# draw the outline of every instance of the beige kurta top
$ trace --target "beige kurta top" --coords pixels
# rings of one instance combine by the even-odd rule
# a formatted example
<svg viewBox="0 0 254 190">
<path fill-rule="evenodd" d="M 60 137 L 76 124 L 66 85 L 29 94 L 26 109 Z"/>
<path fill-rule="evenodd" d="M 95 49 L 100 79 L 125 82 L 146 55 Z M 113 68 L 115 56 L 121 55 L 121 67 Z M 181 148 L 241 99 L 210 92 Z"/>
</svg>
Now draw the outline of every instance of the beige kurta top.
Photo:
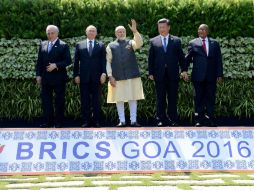
<svg viewBox="0 0 254 190">
<path fill-rule="evenodd" d="M 130 100 L 137 100 L 144 99 L 144 96 L 142 82 L 140 77 L 124 80 L 116 81 L 116 87 L 111 86 L 110 82 L 108 82 L 108 88 L 107 103 L 114 103 L 119 102 L 121 101 L 126 102 Z M 106 53 L 107 63 L 106 68 L 108 76 L 112 76 L 112 69 L 111 65 L 112 61 L 112 54 L 111 50 L 109 46 L 108 45 L 106 49 L 107 55 Z M 134 32 L 134 37 L 131 41 L 132 46 L 134 50 L 138 49 L 143 45 L 143 41 L 141 36 L 137 31 L 135 34 Z"/>
</svg>

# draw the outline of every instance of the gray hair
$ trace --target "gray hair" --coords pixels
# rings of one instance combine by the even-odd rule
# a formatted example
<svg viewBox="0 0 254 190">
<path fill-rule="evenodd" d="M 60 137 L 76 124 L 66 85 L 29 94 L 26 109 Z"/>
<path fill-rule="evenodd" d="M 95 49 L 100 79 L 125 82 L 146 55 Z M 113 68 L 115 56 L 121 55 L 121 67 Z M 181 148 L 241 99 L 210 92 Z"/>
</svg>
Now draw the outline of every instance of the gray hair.
<svg viewBox="0 0 254 190">
<path fill-rule="evenodd" d="M 122 29 L 126 30 L 124 26 L 118 26 L 115 28 L 115 32 L 116 32 L 120 29 Z"/>
<path fill-rule="evenodd" d="M 48 30 L 52 29 L 56 32 L 59 33 L 59 30 L 57 26 L 53 25 L 48 25 L 46 29 L 46 35 L 48 32 Z"/>
<path fill-rule="evenodd" d="M 89 25 L 86 29 L 86 32 L 90 29 L 92 28 L 96 30 L 97 32 L 97 28 L 93 25 Z"/>
</svg>

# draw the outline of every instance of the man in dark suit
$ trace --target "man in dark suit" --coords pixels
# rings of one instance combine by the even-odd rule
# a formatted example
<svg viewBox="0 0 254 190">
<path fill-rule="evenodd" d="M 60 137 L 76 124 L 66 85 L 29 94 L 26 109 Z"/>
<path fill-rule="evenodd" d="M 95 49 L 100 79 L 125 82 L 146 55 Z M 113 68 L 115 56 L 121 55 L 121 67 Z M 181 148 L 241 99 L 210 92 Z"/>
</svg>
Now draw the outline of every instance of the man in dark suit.
<svg viewBox="0 0 254 190">
<path fill-rule="evenodd" d="M 175 36 L 169 34 L 170 28 L 170 20 L 163 18 L 158 21 L 158 31 L 160 35 L 155 37 L 150 40 L 150 46 L 148 62 L 149 66 L 149 79 L 154 80 L 156 89 L 157 103 L 156 107 L 157 113 L 158 126 L 163 126 L 167 125 L 176 126 L 178 121 L 177 106 L 178 91 L 179 75 L 180 77 L 179 64 L 182 71 L 186 69 L 184 54 L 181 47 L 181 42 L 179 38 Z M 165 108 L 167 105 L 167 115 L 165 109 Z M 165 102 L 167 97 L 167 103 Z"/>
<path fill-rule="evenodd" d="M 101 125 L 101 106 L 100 102 L 101 96 L 101 84 L 105 83 L 106 77 L 106 52 L 105 47 L 103 43 L 96 40 L 97 30 L 95 26 L 90 25 L 86 29 L 86 34 L 87 38 L 76 45 L 75 55 L 74 62 L 74 78 L 76 83 L 80 84 L 81 104 L 81 110 L 82 118 L 83 122 L 82 127 L 89 127 L 90 114 L 91 114 L 90 110 L 91 108 L 90 104 L 92 104 L 93 111 L 93 115 L 95 122 L 95 126 L 98 127 Z"/>
<path fill-rule="evenodd" d="M 199 126 L 203 125 L 204 118 L 207 118 L 209 122 L 208 125 L 211 126 L 216 126 L 214 118 L 214 111 L 216 88 L 216 81 L 221 81 L 223 74 L 223 69 L 221 52 L 219 43 L 213 39 L 207 36 L 209 31 L 207 24 L 201 24 L 198 29 L 198 35 L 199 37 L 190 41 L 188 47 L 188 53 L 186 56 L 186 60 L 188 67 L 191 62 L 193 62 L 192 77 L 191 77 L 194 88 L 195 115 L 194 116 L 195 126 Z M 185 81 L 188 77 L 186 72 L 183 73 Z"/>
<path fill-rule="evenodd" d="M 55 127 L 61 127 L 64 119 L 65 88 L 67 77 L 66 67 L 71 64 L 71 58 L 69 48 L 67 44 L 58 38 L 59 31 L 58 27 L 53 25 L 49 25 L 46 29 L 48 40 L 41 43 L 38 54 L 38 58 L 36 66 L 36 77 L 37 83 L 41 85 L 41 91 L 42 105 L 44 118 L 44 122 L 40 127 L 51 127 L 55 125 Z M 55 114 L 56 116 L 54 120 L 53 91 L 55 94 L 55 98 L 54 102 L 55 106 Z"/>
</svg>

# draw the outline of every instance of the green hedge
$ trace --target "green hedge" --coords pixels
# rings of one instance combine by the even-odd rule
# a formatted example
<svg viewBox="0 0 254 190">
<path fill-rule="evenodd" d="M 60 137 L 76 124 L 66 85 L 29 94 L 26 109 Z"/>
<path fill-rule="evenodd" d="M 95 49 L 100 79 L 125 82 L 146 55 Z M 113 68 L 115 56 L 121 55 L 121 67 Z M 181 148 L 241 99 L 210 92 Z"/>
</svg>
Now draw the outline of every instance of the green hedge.
<svg viewBox="0 0 254 190">
<path fill-rule="evenodd" d="M 37 53 L 40 42 L 41 41 L 37 39 L 33 40 L 17 39 L 8 40 L 4 39 L 0 39 L 0 78 L 4 79 L 8 78 L 17 79 L 25 79 L 34 78 L 35 76 L 34 67 L 35 69 L 35 63 L 37 59 Z M 218 38 L 217 40 L 220 42 L 222 51 L 224 66 L 224 73 L 225 77 L 242 79 L 245 78 L 253 78 L 254 74 L 254 53 L 253 49 L 254 45 L 254 38 L 241 38 L 239 37 L 235 39 Z M 148 37 L 144 37 L 144 46 L 137 53 L 137 55 L 143 77 L 145 77 L 147 73 L 147 57 L 148 53 L 149 45 Z M 75 46 L 76 43 L 85 37 L 76 37 L 74 38 L 63 39 L 69 44 L 71 50 L 72 58 L 73 58 Z M 187 47 L 188 41 L 194 37 L 181 37 L 184 51 L 187 52 Z M 107 44 L 114 39 L 110 37 L 101 37 L 101 40 Z M 68 69 L 68 73 L 71 78 L 72 75 L 72 65 Z"/>
<path fill-rule="evenodd" d="M 36 39 L 35 40 L 13 39 L 12 40 L 0 39 L 0 93 L 0 118 L 20 118 L 29 119 L 41 116 L 40 89 L 35 83 L 35 64 L 37 57 L 37 51 L 39 46 L 40 40 Z M 253 87 L 254 83 L 253 79 L 254 58 L 253 54 L 254 38 L 239 38 L 233 39 L 220 38 L 216 39 L 221 43 L 224 65 L 224 69 L 225 81 L 218 85 L 216 114 L 219 116 L 227 116 L 250 117 L 254 116 L 254 101 L 253 97 L 254 91 Z M 140 65 L 143 81 L 146 99 L 139 102 L 138 108 L 139 116 L 143 119 L 153 118 L 155 113 L 155 95 L 153 82 L 147 80 L 147 58 L 149 45 L 148 42 L 148 37 L 144 37 L 144 46 L 137 53 L 138 61 Z M 68 69 L 68 73 L 70 80 L 67 85 L 66 104 L 66 115 L 69 117 L 79 117 L 79 113 L 80 104 L 78 87 L 73 83 L 72 76 L 72 65 Z M 193 111 L 193 98 L 192 87 L 190 83 L 181 82 L 179 92 L 179 103 L 178 107 L 181 118 L 191 118 Z M 116 109 L 114 104 L 105 104 L 107 92 L 106 84 L 103 88 L 103 111 L 106 117 L 116 119 Z M 85 37 L 76 37 L 74 38 L 63 39 L 70 45 L 72 57 L 73 57 L 75 44 Z M 188 41 L 194 37 L 182 37 L 182 42 L 185 53 Z M 114 39 L 110 37 L 100 37 L 106 43 Z"/>
<path fill-rule="evenodd" d="M 7 118 L 12 119 L 16 118 L 31 119 L 35 117 L 40 117 L 42 113 L 41 114 L 40 90 L 33 80 L 0 80 L 0 97 L 1 101 L 0 108 L 0 118 Z M 250 117 L 254 116 L 254 101 L 253 97 L 254 91 L 254 81 L 250 80 L 238 80 L 226 79 L 224 82 L 218 85 L 216 107 L 216 112 L 217 116 L 240 117 Z M 138 116 L 143 119 L 149 119 L 154 118 L 155 112 L 155 100 L 154 83 L 143 78 L 144 91 L 145 95 L 145 99 L 138 102 Z M 178 110 L 181 118 L 191 118 L 193 113 L 193 96 L 191 83 L 181 82 L 179 92 Z M 76 118 L 80 116 L 80 109 L 79 90 L 77 85 L 76 85 L 71 81 L 67 83 L 66 98 L 66 116 Z M 107 119 L 117 119 L 117 114 L 115 104 L 106 104 L 107 85 L 103 85 L 102 109 Z"/>
<path fill-rule="evenodd" d="M 0 37 L 9 39 L 13 37 L 26 38 L 45 38 L 45 29 L 48 24 L 54 24 L 60 27 L 61 36 L 64 38 L 68 37 L 81 36 L 84 32 L 84 28 L 90 24 L 94 24 L 98 27 L 99 33 L 105 36 L 112 36 L 114 32 L 114 28 L 118 25 L 126 25 L 131 18 L 135 18 L 139 25 L 139 30 L 146 35 L 154 37 L 157 33 L 156 23 L 159 18 L 166 17 L 170 18 L 172 22 L 172 33 L 179 36 L 189 36 L 197 34 L 197 27 L 202 23 L 207 23 L 210 27 L 212 36 L 219 37 L 235 37 L 239 36 L 246 37 L 254 37 L 253 29 L 254 9 L 253 0 L 0 0 Z"/>
</svg>

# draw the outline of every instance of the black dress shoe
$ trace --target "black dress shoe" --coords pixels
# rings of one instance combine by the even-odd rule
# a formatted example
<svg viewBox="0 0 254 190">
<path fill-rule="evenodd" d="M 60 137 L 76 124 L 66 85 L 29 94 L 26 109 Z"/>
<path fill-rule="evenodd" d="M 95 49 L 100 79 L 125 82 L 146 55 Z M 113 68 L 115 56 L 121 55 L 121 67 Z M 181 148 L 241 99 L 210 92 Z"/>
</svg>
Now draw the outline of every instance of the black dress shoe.
<svg viewBox="0 0 254 190">
<path fill-rule="evenodd" d="M 175 127 L 180 125 L 176 122 L 170 119 L 168 121 L 168 125 L 170 126 L 174 126 Z"/>
<path fill-rule="evenodd" d="M 200 122 L 196 121 L 198 122 L 195 122 L 195 127 L 201 127 L 202 126 Z"/>
<path fill-rule="evenodd" d="M 62 128 L 62 124 L 59 124 L 59 123 L 55 125 L 54 128 Z"/>
<path fill-rule="evenodd" d="M 217 126 L 216 122 L 212 119 L 209 119 L 208 124 L 209 127 L 217 127 Z"/>
<path fill-rule="evenodd" d="M 101 127 L 101 124 L 97 122 L 95 124 L 96 129 L 97 128 Z"/>
<path fill-rule="evenodd" d="M 171 126 L 172 126 L 176 127 L 180 125 L 176 122 L 171 122 Z"/>
<path fill-rule="evenodd" d="M 124 122 L 120 122 L 115 126 L 118 127 L 125 127 L 126 125 L 126 123 Z"/>
<path fill-rule="evenodd" d="M 39 127 L 42 128 L 50 128 L 54 126 L 55 125 L 51 124 L 43 123 L 42 125 L 41 123 Z"/>
<path fill-rule="evenodd" d="M 158 127 L 162 127 L 165 126 L 163 122 L 162 121 L 158 121 L 157 124 Z"/>
<path fill-rule="evenodd" d="M 83 128 L 88 128 L 88 126 L 89 128 L 88 123 L 84 123 L 80 126 Z"/>
<path fill-rule="evenodd" d="M 141 127 L 141 125 L 137 122 L 132 122 L 130 126 L 133 127 Z"/>
</svg>

